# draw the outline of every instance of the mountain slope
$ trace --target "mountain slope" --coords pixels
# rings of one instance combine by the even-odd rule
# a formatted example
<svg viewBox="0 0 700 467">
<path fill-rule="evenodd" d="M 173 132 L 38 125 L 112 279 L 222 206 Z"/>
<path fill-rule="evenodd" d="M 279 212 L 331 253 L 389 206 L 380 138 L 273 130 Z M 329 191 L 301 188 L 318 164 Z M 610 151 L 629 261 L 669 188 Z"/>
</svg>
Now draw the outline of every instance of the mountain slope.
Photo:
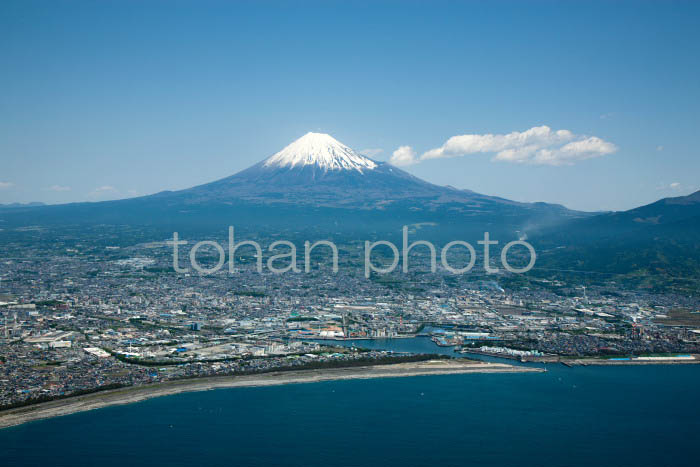
<svg viewBox="0 0 700 467">
<path fill-rule="evenodd" d="M 309 132 L 272 156 L 232 176 L 193 188 L 161 195 L 165 197 L 179 198 L 191 203 L 227 202 L 231 200 L 248 201 L 260 203 L 307 205 L 333 207 L 379 208 L 398 200 L 413 199 L 423 202 L 427 199 L 436 200 L 450 191 L 419 179 L 402 170 L 383 162 L 374 161 L 357 153 L 328 135 Z"/>
<path fill-rule="evenodd" d="M 463 212 L 486 210 L 498 206 L 536 212 L 552 211 L 563 215 L 574 214 L 561 206 L 542 203 L 520 203 L 496 197 L 482 195 L 471 191 L 439 186 L 429 183 L 385 162 L 375 161 L 359 154 L 328 135 L 315 133 L 308 133 L 267 159 L 230 177 L 182 191 L 162 193 L 156 196 L 164 198 L 180 199 L 189 204 L 196 204 L 236 200 L 268 204 L 286 204 L 369 209 L 385 209 L 391 205 L 421 210 L 434 210 L 441 206 L 449 205 Z"/>
<path fill-rule="evenodd" d="M 540 254 L 538 260 L 538 265 L 564 270 L 586 271 L 586 279 L 603 281 L 618 280 L 633 286 L 641 286 L 653 289 L 671 289 L 691 293 L 700 293 L 700 191 L 690 195 L 665 199 L 627 211 L 603 214 L 585 219 L 578 219 L 557 228 L 545 229 L 532 239 Z"/>
<path fill-rule="evenodd" d="M 442 232 L 470 230 L 474 232 L 486 230 L 508 232 L 511 236 L 586 215 L 554 204 L 540 203 L 523 203 L 463 190 L 431 184 L 387 163 L 373 160 L 361 155 L 326 134 L 308 133 L 270 157 L 236 174 L 210 183 L 179 191 L 168 191 L 134 199 L 97 203 L 80 203 L 36 209 L 22 209 L 11 215 L 6 212 L 1 215 L 4 221 L 18 223 L 89 223 L 162 224 L 172 226 L 229 224 L 235 220 L 251 225 L 296 225 L 300 223 L 335 228 L 349 226 L 370 230 L 397 229 L 403 224 L 430 222 L 440 224 Z"/>
<path fill-rule="evenodd" d="M 625 211 L 600 214 L 591 218 L 581 219 L 572 222 L 562 234 L 568 238 L 575 239 L 580 242 L 593 241 L 602 238 L 620 238 L 632 237 L 638 240 L 642 237 L 653 238 L 666 233 L 674 237 L 682 236 L 688 233 L 694 233 L 699 224 L 700 214 L 700 191 L 685 196 L 665 198 L 643 206 Z"/>
</svg>

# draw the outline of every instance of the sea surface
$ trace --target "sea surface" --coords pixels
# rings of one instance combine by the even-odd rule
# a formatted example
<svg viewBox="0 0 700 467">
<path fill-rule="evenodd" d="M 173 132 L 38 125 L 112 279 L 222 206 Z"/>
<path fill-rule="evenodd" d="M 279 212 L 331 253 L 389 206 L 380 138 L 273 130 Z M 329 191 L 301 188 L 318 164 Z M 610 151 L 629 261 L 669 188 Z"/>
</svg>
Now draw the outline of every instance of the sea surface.
<svg viewBox="0 0 700 467">
<path fill-rule="evenodd" d="M 5 466 L 258 466 L 566 466 L 700 466 L 700 365 L 656 365 L 621 367 L 567 367 L 547 364 L 547 373 L 513 374 L 474 374 L 343 381 L 256 388 L 236 388 L 175 395 L 51 419 L 0 430 L 0 465 Z M 438 352 L 452 354 L 451 349 L 439 348 L 426 338 L 356 342 L 362 346 L 404 351 Z"/>
</svg>

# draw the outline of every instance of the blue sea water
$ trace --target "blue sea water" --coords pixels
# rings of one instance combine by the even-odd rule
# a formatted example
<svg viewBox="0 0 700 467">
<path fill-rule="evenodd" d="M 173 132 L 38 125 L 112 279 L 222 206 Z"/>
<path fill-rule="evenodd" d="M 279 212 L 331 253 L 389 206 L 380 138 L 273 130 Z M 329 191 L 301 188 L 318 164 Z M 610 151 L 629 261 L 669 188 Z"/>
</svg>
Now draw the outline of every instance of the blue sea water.
<svg viewBox="0 0 700 467">
<path fill-rule="evenodd" d="M 51 419 L 0 430 L 0 466 L 195 466 L 471 466 L 664 466 L 697 465 L 700 441 L 700 366 L 567 367 L 549 364 L 547 373 L 517 374 L 474 374 L 343 381 L 258 388 L 237 388 L 175 395 Z M 426 339 L 361 342 L 361 346 L 448 353 L 449 349 L 439 349 Z"/>
</svg>

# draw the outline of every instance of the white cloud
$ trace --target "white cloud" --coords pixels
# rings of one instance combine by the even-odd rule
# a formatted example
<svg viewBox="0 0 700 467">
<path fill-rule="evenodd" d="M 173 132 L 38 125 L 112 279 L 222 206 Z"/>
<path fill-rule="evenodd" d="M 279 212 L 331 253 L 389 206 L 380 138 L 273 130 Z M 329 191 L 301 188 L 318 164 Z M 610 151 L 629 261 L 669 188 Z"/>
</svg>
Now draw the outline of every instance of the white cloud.
<svg viewBox="0 0 700 467">
<path fill-rule="evenodd" d="M 383 152 L 383 149 L 379 148 L 369 148 L 360 151 L 360 154 L 364 155 L 370 158 L 374 158 L 375 157 Z"/>
<path fill-rule="evenodd" d="M 522 132 L 514 132 L 507 134 L 472 134 L 460 135 L 449 138 L 441 147 L 429 150 L 421 156 L 419 160 L 454 157 L 480 153 L 495 153 L 493 161 L 501 161 L 542 165 L 571 165 L 578 161 L 602 156 L 616 152 L 617 147 L 611 143 L 594 136 L 577 135 L 568 130 L 553 130 L 547 126 L 538 126 Z"/>
<path fill-rule="evenodd" d="M 669 184 L 669 183 L 665 182 L 661 182 L 655 187 L 659 191 L 667 191 L 669 190 L 674 191 L 678 191 L 684 189 L 683 185 L 679 182 L 673 182 Z"/>
<path fill-rule="evenodd" d="M 664 150 L 664 146 L 662 145 L 658 145 L 656 149 L 658 151 L 662 151 Z"/>
<path fill-rule="evenodd" d="M 53 185 L 49 187 L 48 186 L 47 190 L 57 192 L 63 192 L 70 191 L 72 187 L 66 186 L 57 185 Z"/>
<path fill-rule="evenodd" d="M 10 182 L 4 182 L 0 181 L 0 189 L 6 189 L 11 187 L 14 186 L 14 183 Z"/>
<path fill-rule="evenodd" d="M 391 157 L 389 161 L 392 165 L 399 166 L 405 166 L 413 164 L 417 162 L 416 155 L 415 151 L 409 146 L 401 146 L 393 152 Z"/>
</svg>

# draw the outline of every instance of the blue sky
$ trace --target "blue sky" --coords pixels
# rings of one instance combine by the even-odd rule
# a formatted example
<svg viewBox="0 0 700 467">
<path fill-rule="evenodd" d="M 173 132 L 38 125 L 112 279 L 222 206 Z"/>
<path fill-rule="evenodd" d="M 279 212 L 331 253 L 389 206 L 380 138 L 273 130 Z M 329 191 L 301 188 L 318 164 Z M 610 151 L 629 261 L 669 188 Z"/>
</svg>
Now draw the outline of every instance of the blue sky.
<svg viewBox="0 0 700 467">
<path fill-rule="evenodd" d="M 429 181 L 524 201 L 549 201 L 584 210 L 624 209 L 700 189 L 700 162 L 696 142 L 700 130 L 700 2 L 273 2 L 93 1 L 87 2 L 4 0 L 0 5 L 0 203 L 38 201 L 53 203 L 117 198 L 188 187 L 233 174 L 272 154 L 308 131 L 324 131 L 357 150 L 382 149 L 374 158 L 388 160 L 399 147 L 409 146 L 415 157 L 406 170 Z M 420 156 L 458 135 L 504 135 L 546 125 L 553 130 L 568 130 L 574 142 L 594 137 L 616 149 L 555 165 L 534 160 L 497 160 L 497 150 L 441 152 L 447 156 L 420 160 Z M 540 149 L 561 151 L 561 146 L 545 144 Z"/>
</svg>

